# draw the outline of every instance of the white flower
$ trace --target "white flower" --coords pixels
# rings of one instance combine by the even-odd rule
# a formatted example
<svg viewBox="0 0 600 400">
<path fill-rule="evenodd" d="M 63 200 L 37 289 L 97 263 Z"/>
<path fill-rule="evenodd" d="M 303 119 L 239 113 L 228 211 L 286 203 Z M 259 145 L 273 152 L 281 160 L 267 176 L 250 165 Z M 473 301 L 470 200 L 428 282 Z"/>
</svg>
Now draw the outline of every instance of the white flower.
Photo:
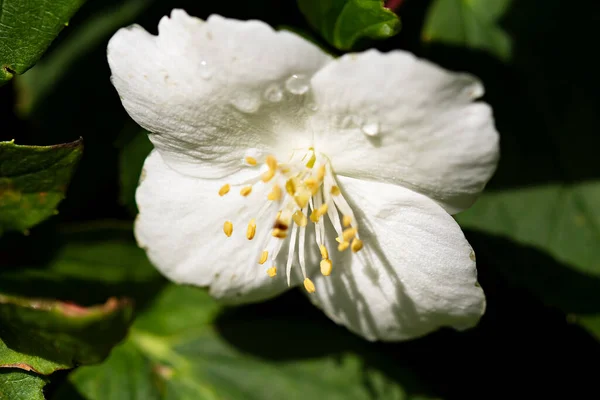
<svg viewBox="0 0 600 400">
<path fill-rule="evenodd" d="M 140 211 L 135 228 L 137 240 L 160 271 L 173 281 L 209 287 L 212 296 L 234 304 L 271 298 L 292 286 L 303 285 L 310 300 L 332 319 L 370 340 L 402 340 L 420 336 L 446 325 L 462 330 L 476 325 L 485 308 L 485 297 L 477 282 L 474 253 L 451 215 L 471 205 L 495 170 L 498 157 L 498 138 L 489 106 L 473 101 L 484 93 L 481 85 L 474 77 L 452 73 L 400 50 L 384 54 L 374 50 L 335 59 L 295 34 L 275 31 L 263 22 L 232 20 L 213 15 L 204 22 L 176 9 L 159 23 L 157 37 L 136 26 L 118 31 L 107 46 L 112 80 L 130 117 L 150 132 L 155 149 L 147 159 L 136 196 Z"/>
</svg>

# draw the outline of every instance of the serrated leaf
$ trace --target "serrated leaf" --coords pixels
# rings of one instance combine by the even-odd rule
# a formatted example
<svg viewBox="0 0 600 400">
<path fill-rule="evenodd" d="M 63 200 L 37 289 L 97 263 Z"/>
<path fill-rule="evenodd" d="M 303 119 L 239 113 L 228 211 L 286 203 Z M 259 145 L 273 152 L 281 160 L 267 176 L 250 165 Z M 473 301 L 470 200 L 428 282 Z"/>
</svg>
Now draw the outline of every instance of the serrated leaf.
<svg viewBox="0 0 600 400">
<path fill-rule="evenodd" d="M 60 369 L 67 369 L 82 364 L 91 364 L 101 362 L 108 354 L 113 345 L 123 338 L 130 320 L 132 310 L 130 302 L 126 300 L 109 299 L 104 305 L 83 308 L 71 303 L 48 300 L 15 297 L 0 294 L 0 367 L 20 369 L 46 375 Z"/>
<path fill-rule="evenodd" d="M 500 59 L 506 61 L 510 60 L 512 49 L 511 39 L 500 25 L 499 21 L 511 4 L 513 0 L 435 0 L 428 11 L 422 35 L 425 42 L 431 42 L 447 44 L 488 51 Z"/>
<path fill-rule="evenodd" d="M 74 14 L 86 0 L 59 0 L 55 1 L 41 0 L 1 0 L 0 8 L 0 85 L 12 78 L 15 73 L 22 74 L 35 64 Z"/>
<path fill-rule="evenodd" d="M 81 139 L 71 143 L 52 146 L 27 146 L 17 145 L 13 142 L 0 142 L 0 235 L 5 231 L 10 230 L 25 231 L 29 228 L 43 221 L 56 213 L 56 208 L 65 195 L 66 189 L 82 155 L 83 142 Z"/>
<path fill-rule="evenodd" d="M 46 378 L 35 375 L 31 373 L 10 369 L 0 370 L 0 400 L 45 400 L 45 397 L 43 393 L 43 388 L 47 382 Z"/>
<path fill-rule="evenodd" d="M 297 0 L 298 6 L 312 27 L 331 45 L 340 50 L 350 50 L 361 39 L 367 38 L 374 39 L 386 39 L 398 33 L 401 25 L 398 16 L 390 10 L 385 8 L 383 0 Z"/>
<path fill-rule="evenodd" d="M 133 326 L 128 340 L 114 350 L 110 358 L 102 365 L 79 368 L 70 375 L 70 384 L 59 393 L 56 399 L 68 399 L 74 391 L 84 394 L 87 399 L 104 399 L 110 392 L 110 399 L 231 399 L 255 400 L 264 399 L 296 399 L 319 398 L 346 400 L 379 398 L 400 399 L 429 398 L 418 390 L 418 383 L 410 371 L 395 366 L 391 378 L 375 367 L 375 360 L 367 364 L 364 358 L 371 350 L 373 355 L 378 353 L 369 344 L 328 322 L 324 323 L 313 316 L 289 315 L 276 317 L 240 312 L 230 316 L 202 289 L 172 285 L 165 290 L 154 304 L 142 314 Z M 233 346 L 229 340 L 244 343 L 248 350 L 244 351 Z M 252 348 L 262 350 L 262 356 L 252 355 Z M 406 383 L 413 391 L 408 391 L 401 383 Z M 127 371 L 126 379 L 121 371 Z"/>
</svg>

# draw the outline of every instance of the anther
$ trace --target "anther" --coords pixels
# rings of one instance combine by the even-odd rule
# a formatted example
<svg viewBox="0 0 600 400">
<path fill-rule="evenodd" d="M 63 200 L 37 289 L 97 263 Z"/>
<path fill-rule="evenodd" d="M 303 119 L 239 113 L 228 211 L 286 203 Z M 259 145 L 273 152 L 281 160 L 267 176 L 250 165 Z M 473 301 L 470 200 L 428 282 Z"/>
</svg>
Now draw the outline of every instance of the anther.
<svg viewBox="0 0 600 400">
<path fill-rule="evenodd" d="M 316 156 L 313 150 L 312 153 L 311 157 L 307 163 L 306 162 L 306 167 L 310 169 L 312 169 L 313 168 L 316 161 Z"/>
<path fill-rule="evenodd" d="M 230 190 L 230 186 L 229 184 L 225 184 L 220 188 L 218 194 L 220 195 L 218 196 L 223 196 L 229 192 Z"/>
<path fill-rule="evenodd" d="M 338 196 L 341 192 L 339 188 L 340 187 L 333 185 L 335 186 L 332 186 L 330 191 L 333 196 Z"/>
<path fill-rule="evenodd" d="M 254 157 L 248 156 L 246 156 L 245 159 L 246 163 L 251 166 L 253 166 L 257 165 L 257 161 Z"/>
<path fill-rule="evenodd" d="M 343 251 L 347 249 L 350 245 L 350 243 L 346 241 L 342 241 L 338 246 L 338 251 L 342 252 Z"/>
<path fill-rule="evenodd" d="M 269 254 L 267 250 L 264 250 L 263 252 L 262 250 L 258 263 L 262 265 L 263 264 L 267 261 L 268 257 L 268 253 Z"/>
<path fill-rule="evenodd" d="M 287 236 L 287 232 L 288 231 L 276 228 L 272 230 L 272 236 L 281 239 L 285 239 Z"/>
<path fill-rule="evenodd" d="M 271 201 L 275 201 L 280 200 L 282 194 L 282 190 L 281 189 L 278 185 L 274 185 L 270 193 L 268 194 L 267 199 Z"/>
<path fill-rule="evenodd" d="M 270 169 L 266 171 L 261 175 L 261 180 L 266 183 L 271 180 L 274 176 L 275 174 L 275 170 L 272 170 Z"/>
<path fill-rule="evenodd" d="M 322 182 L 324 178 L 326 171 L 326 169 L 325 165 L 321 165 L 318 170 L 317 173 L 317 178 L 319 182 Z"/>
<path fill-rule="evenodd" d="M 248 240 L 252 240 L 254 238 L 256 231 L 256 224 L 255 219 L 251 219 L 247 227 L 247 230 L 246 235 Z"/>
<path fill-rule="evenodd" d="M 352 217 L 348 215 L 344 215 L 342 219 L 342 222 L 344 227 L 348 227 L 350 226 L 352 221 Z"/>
<path fill-rule="evenodd" d="M 290 196 L 294 196 L 296 192 L 296 186 L 297 188 L 296 181 L 298 179 L 294 178 L 291 178 L 286 181 L 285 188 L 287 192 Z"/>
<path fill-rule="evenodd" d="M 269 168 L 269 170 L 274 171 L 276 170 L 278 165 L 277 161 L 275 157 L 271 155 L 270 155 L 266 157 L 266 164 Z"/>
<path fill-rule="evenodd" d="M 325 245 L 321 244 L 319 248 L 320 248 L 320 252 L 322 257 L 322 259 L 328 259 L 329 257 L 328 251 Z"/>
<path fill-rule="evenodd" d="M 332 270 L 332 264 L 331 260 L 327 259 L 323 259 L 320 263 L 320 269 L 323 276 L 328 276 L 331 274 Z"/>
<path fill-rule="evenodd" d="M 320 216 L 324 215 L 326 214 L 328 209 L 328 205 L 325 203 L 318 208 L 318 212 Z"/>
<path fill-rule="evenodd" d="M 274 266 L 269 268 L 268 267 L 267 272 L 268 276 L 272 278 L 276 276 L 277 272 L 277 268 Z"/>
<path fill-rule="evenodd" d="M 252 191 L 252 186 L 245 186 L 240 190 L 240 194 L 245 197 L 249 195 Z"/>
<path fill-rule="evenodd" d="M 348 228 L 343 231 L 342 236 L 344 241 L 349 241 L 356 235 L 357 231 L 357 229 L 355 228 Z"/>
<path fill-rule="evenodd" d="M 313 195 L 317 193 L 320 185 L 318 181 L 316 179 L 312 178 L 309 178 L 304 181 L 305 186 L 310 190 Z"/>
<path fill-rule="evenodd" d="M 224 225 L 223 226 L 223 230 L 226 236 L 230 237 L 232 235 L 233 229 L 233 225 L 231 221 L 225 221 Z"/>
<path fill-rule="evenodd" d="M 356 238 L 354 238 L 351 244 L 351 247 L 352 251 L 356 253 L 356 252 L 360 251 L 363 247 L 363 243 L 360 239 Z"/>
<path fill-rule="evenodd" d="M 305 278 L 303 283 L 305 288 L 308 293 L 313 293 L 316 291 L 314 283 L 308 278 Z"/>
<path fill-rule="evenodd" d="M 313 223 L 317 223 L 319 221 L 320 215 L 318 212 L 318 210 L 313 210 L 310 215 L 310 219 Z"/>
<path fill-rule="evenodd" d="M 307 217 L 299 210 L 297 210 L 292 216 L 293 221 L 298 225 L 298 226 L 303 227 L 307 225 Z"/>
<path fill-rule="evenodd" d="M 295 196 L 294 199 L 296 203 L 300 208 L 305 208 L 308 203 L 311 197 L 309 192 L 304 192 Z"/>
</svg>

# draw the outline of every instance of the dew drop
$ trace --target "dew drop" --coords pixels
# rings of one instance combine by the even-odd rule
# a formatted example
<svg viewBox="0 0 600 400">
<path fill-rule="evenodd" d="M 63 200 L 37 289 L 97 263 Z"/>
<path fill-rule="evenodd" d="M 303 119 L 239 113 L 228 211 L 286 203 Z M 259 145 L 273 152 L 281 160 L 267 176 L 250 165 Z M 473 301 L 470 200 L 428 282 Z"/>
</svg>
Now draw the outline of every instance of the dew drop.
<svg viewBox="0 0 600 400">
<path fill-rule="evenodd" d="M 277 102 L 281 101 L 283 97 L 283 93 L 279 86 L 280 85 L 274 84 L 268 86 L 264 93 L 264 96 L 268 101 L 273 102 Z"/>
<path fill-rule="evenodd" d="M 211 78 L 213 74 L 213 70 L 207 62 L 208 61 L 201 61 L 200 64 L 200 71 L 199 73 L 202 78 L 207 80 Z"/>
<path fill-rule="evenodd" d="M 301 74 L 295 74 L 288 78 L 285 83 L 285 86 L 288 91 L 293 94 L 300 95 L 305 94 L 309 89 L 309 84 L 308 80 L 306 76 Z"/>
<path fill-rule="evenodd" d="M 231 104 L 237 109 L 242 112 L 247 113 L 252 113 L 257 111 L 260 106 L 261 102 L 260 103 L 260 98 L 247 93 L 239 93 L 235 98 L 231 100 Z"/>
<path fill-rule="evenodd" d="M 375 121 L 369 121 L 367 122 L 361 126 L 363 133 L 369 136 L 375 136 L 379 134 L 379 123 Z"/>
</svg>

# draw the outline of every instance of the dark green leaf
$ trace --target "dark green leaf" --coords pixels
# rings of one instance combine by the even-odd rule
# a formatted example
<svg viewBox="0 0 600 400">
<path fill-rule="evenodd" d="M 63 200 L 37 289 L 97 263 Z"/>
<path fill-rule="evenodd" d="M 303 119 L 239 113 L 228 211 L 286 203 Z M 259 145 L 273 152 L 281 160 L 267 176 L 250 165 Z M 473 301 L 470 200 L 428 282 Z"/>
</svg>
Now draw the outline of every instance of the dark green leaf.
<svg viewBox="0 0 600 400">
<path fill-rule="evenodd" d="M 0 369 L 0 400 L 44 400 L 45 398 L 42 390 L 46 383 L 46 379 L 35 375 L 31 373 L 10 369 Z"/>
<path fill-rule="evenodd" d="M 12 142 L 0 142 L 0 235 L 3 231 L 12 230 L 24 231 L 48 218 L 56 213 L 56 207 L 63 198 L 67 186 L 82 154 L 83 146 L 83 141 L 79 140 L 71 143 L 52 146 L 23 146 L 17 145 Z"/>
<path fill-rule="evenodd" d="M 385 8 L 383 0 L 297 0 L 298 6 L 313 28 L 318 31 L 329 44 L 340 50 L 349 50 L 356 44 L 359 39 L 367 38 L 376 39 L 386 39 L 400 32 L 400 20 L 394 12 Z"/>
<path fill-rule="evenodd" d="M 70 375 L 70 383 L 56 398 L 65 400 L 74 391 L 84 394 L 87 399 L 162 399 L 300 399 L 315 398 L 348 400 L 377 398 L 402 399 L 429 398 L 420 390 L 412 373 L 389 360 L 388 369 L 384 372 L 381 366 L 383 356 L 368 344 L 331 323 L 310 316 L 288 315 L 275 318 L 241 310 L 226 312 L 202 290 L 188 287 L 169 286 L 155 303 L 134 323 L 127 341 L 115 349 L 107 361 L 102 365 L 79 368 Z M 251 355 L 261 348 L 261 356 Z"/>
<path fill-rule="evenodd" d="M 1 0 L 0 8 L 0 84 L 11 79 L 15 73 L 22 74 L 35 64 L 61 30 L 65 27 L 72 16 L 86 0 L 58 0 L 54 1 L 42 0 Z"/>
<path fill-rule="evenodd" d="M 512 48 L 511 39 L 500 25 L 499 21 L 511 4 L 513 0 L 435 0 L 429 9 L 423 32 L 423 41 L 428 42 L 433 42 L 461 46 L 488 51 L 505 62 L 510 59 Z"/>
<path fill-rule="evenodd" d="M 0 295 L 0 367 L 17 368 L 42 374 L 49 374 L 59 369 L 68 369 L 80 364 L 89 364 L 101 362 L 108 354 L 113 345 L 121 340 L 124 336 L 131 317 L 131 304 L 126 300 L 109 299 L 104 305 L 84 308 L 71 303 Z"/>
</svg>

